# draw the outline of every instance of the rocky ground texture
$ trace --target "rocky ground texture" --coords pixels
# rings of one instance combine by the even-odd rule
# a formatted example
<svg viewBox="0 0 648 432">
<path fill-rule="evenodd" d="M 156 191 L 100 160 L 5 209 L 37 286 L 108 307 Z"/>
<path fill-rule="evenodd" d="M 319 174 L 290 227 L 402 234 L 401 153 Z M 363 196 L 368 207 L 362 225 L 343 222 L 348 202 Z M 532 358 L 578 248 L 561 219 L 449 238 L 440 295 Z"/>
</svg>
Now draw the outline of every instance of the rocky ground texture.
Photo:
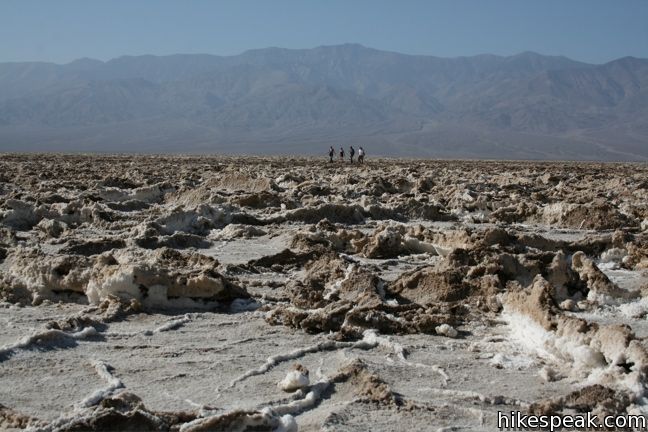
<svg viewBox="0 0 648 432">
<path fill-rule="evenodd" d="M 129 156 L 2 155 L 0 167 L 0 430 L 67 431 L 149 430 L 154 431 L 337 431 L 394 430 L 395 425 L 422 430 L 497 430 L 497 412 L 631 414 L 648 414 L 648 165 L 630 164 L 373 160 L 363 166 L 299 158 L 151 157 Z"/>
</svg>

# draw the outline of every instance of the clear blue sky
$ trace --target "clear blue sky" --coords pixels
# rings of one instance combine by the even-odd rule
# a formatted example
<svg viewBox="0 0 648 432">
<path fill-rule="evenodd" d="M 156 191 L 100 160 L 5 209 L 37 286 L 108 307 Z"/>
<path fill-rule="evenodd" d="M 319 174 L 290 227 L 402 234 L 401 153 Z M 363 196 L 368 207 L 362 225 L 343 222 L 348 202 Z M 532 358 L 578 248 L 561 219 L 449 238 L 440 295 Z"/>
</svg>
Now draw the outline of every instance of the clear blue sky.
<svg viewBox="0 0 648 432">
<path fill-rule="evenodd" d="M 105 60 L 123 55 L 188 53 L 237 54 L 248 49 L 268 47 L 304 48 L 353 42 L 380 49 L 409 53 L 452 57 L 485 53 L 509 55 L 529 50 L 545 54 L 564 55 L 578 60 L 600 63 L 627 55 L 648 58 L 648 0 L 412 0 L 391 1 L 373 0 L 211 0 L 168 1 L 164 0 L 40 0 L 0 0 L 0 62 L 9 61 L 42 60 L 63 63 L 83 56 Z"/>
</svg>

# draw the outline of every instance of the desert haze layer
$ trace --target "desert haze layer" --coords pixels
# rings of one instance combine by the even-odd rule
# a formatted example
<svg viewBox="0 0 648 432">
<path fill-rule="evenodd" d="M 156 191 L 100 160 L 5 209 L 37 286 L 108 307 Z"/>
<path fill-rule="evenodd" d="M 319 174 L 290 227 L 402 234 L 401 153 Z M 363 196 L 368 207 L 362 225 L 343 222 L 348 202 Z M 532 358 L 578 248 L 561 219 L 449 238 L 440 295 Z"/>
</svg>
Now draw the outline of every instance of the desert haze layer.
<svg viewBox="0 0 648 432">
<path fill-rule="evenodd" d="M 648 364 L 648 166 L 636 164 L 371 160 L 364 165 L 300 158 L 177 157 L 2 155 L 0 167 L 0 429 L 43 431 L 119 430 L 158 431 L 390 431 L 395 429 L 495 431 L 497 412 L 645 414 Z"/>
<path fill-rule="evenodd" d="M 348 44 L 299 50 L 266 48 L 226 57 L 209 55 L 125 56 L 104 62 L 85 58 L 62 65 L 40 62 L 0 63 L 0 151 L 48 151 L 186 153 L 317 154 L 330 145 L 366 145 L 373 155 L 446 158 L 648 161 L 648 60 L 626 56 L 604 64 L 589 64 L 562 57 L 527 52 L 506 57 L 492 55 L 452 58 L 407 55 Z"/>
</svg>

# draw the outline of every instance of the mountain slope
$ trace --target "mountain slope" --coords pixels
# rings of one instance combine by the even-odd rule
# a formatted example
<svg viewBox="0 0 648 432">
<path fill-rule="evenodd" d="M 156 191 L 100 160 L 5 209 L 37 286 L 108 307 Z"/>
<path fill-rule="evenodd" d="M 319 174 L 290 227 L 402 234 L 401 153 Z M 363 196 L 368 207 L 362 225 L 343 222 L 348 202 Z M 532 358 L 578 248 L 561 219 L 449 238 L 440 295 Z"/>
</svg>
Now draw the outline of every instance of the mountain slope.
<svg viewBox="0 0 648 432">
<path fill-rule="evenodd" d="M 569 59 L 527 52 L 508 57 L 484 55 L 448 59 L 428 56 L 411 56 L 349 44 L 302 50 L 272 48 L 249 51 L 237 56 L 188 55 L 123 57 L 105 62 L 85 58 L 65 65 L 42 63 L 0 63 L 0 150 L 100 151 L 245 152 L 276 153 L 322 153 L 327 146 L 362 143 L 375 154 L 439 157 L 628 160 L 648 160 L 648 60 L 626 57 L 601 65 L 584 64 Z"/>
</svg>

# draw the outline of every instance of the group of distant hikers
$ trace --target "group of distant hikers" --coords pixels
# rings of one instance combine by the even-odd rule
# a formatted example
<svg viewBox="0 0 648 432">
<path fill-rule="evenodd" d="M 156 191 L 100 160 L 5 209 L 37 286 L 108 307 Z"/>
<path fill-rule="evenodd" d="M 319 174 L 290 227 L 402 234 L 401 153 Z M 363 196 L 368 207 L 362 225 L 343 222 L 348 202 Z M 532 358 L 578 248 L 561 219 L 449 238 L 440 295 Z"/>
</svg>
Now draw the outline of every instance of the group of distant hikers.
<svg viewBox="0 0 648 432">
<path fill-rule="evenodd" d="M 363 147 L 359 147 L 358 152 L 358 158 L 357 160 L 360 165 L 364 163 L 365 152 Z M 353 146 L 350 146 L 349 151 L 350 163 L 353 164 L 354 162 L 355 150 Z M 333 146 L 330 146 L 329 153 L 330 163 L 334 162 L 334 158 L 335 152 Z M 339 154 L 339 160 L 344 162 L 345 152 L 343 148 L 344 147 L 340 147 Z"/>
</svg>

